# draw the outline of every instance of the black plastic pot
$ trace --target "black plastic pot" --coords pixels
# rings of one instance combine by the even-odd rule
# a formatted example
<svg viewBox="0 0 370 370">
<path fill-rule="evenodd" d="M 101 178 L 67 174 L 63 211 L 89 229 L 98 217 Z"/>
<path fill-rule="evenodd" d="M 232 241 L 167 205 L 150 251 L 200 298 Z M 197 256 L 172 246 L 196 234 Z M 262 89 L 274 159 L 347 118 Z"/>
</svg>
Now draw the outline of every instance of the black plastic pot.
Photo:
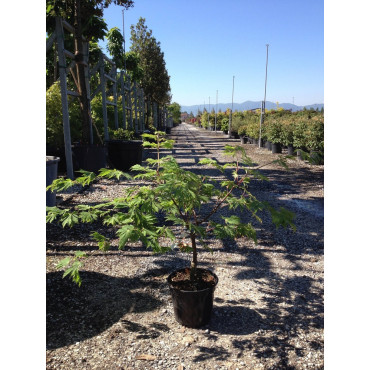
<svg viewBox="0 0 370 370">
<path fill-rule="evenodd" d="M 51 156 L 46 156 L 46 187 L 50 185 L 57 177 L 58 167 L 58 163 L 61 159 L 59 157 Z M 49 189 L 46 193 L 46 206 L 52 207 L 56 205 L 56 192 L 51 192 Z"/>
<path fill-rule="evenodd" d="M 167 279 L 170 289 L 174 310 L 176 320 L 182 325 L 193 328 L 197 328 L 205 325 L 210 321 L 212 312 L 213 304 L 214 291 L 218 282 L 218 277 L 211 271 L 199 268 L 198 271 L 208 271 L 215 279 L 215 284 L 212 288 L 196 291 L 187 291 L 176 289 L 172 284 L 172 277 L 179 271 L 183 271 L 184 269 L 175 271 L 169 275 Z"/>
<path fill-rule="evenodd" d="M 311 150 L 310 153 L 311 162 L 314 164 L 319 165 L 323 165 L 324 163 L 324 159 L 323 152 L 321 152 L 317 150 Z"/>
<path fill-rule="evenodd" d="M 282 153 L 282 148 L 280 143 L 272 143 L 272 152 L 273 154 Z"/>
<path fill-rule="evenodd" d="M 272 143 L 270 141 L 266 141 L 266 143 L 265 147 L 269 150 L 271 151 L 272 149 Z"/>
<path fill-rule="evenodd" d="M 291 144 L 287 146 L 287 154 L 290 155 L 294 155 L 294 149 L 293 144 L 292 146 Z"/>
<path fill-rule="evenodd" d="M 74 171 L 83 170 L 89 171 L 93 172 L 97 174 L 101 168 L 105 168 L 107 165 L 106 159 L 107 155 L 107 151 L 106 147 L 101 145 L 82 144 L 72 145 L 73 161 L 73 167 Z"/>
<path fill-rule="evenodd" d="M 141 140 L 132 140 L 128 141 L 122 140 L 110 140 L 106 142 L 108 151 L 108 158 L 111 166 L 116 169 L 123 171 L 129 171 L 132 166 L 136 164 L 142 164 L 143 149 Z"/>
<path fill-rule="evenodd" d="M 240 136 L 241 145 L 242 144 L 246 144 L 247 142 L 247 137 L 243 136 Z"/>
<path fill-rule="evenodd" d="M 302 150 L 301 149 L 297 149 L 297 159 L 299 160 L 303 160 Z"/>
<path fill-rule="evenodd" d="M 58 175 L 64 175 L 66 172 L 66 166 L 65 149 L 63 145 L 63 147 L 59 147 L 52 145 L 48 145 L 47 143 L 46 148 L 46 152 L 47 156 L 52 156 L 60 158 L 60 160 L 58 163 Z"/>
</svg>

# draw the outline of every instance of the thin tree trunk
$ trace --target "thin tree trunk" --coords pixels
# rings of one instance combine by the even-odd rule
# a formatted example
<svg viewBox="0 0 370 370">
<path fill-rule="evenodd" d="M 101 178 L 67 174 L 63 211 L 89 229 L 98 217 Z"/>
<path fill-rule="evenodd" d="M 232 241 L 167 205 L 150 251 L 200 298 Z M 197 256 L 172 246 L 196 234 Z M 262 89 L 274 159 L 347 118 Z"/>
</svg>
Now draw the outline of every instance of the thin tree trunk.
<svg viewBox="0 0 370 370">
<path fill-rule="evenodd" d="M 81 19 L 81 9 L 80 0 L 75 0 L 74 29 L 75 27 L 75 58 L 77 74 L 77 80 L 78 84 L 77 88 L 80 95 L 79 99 L 80 103 L 80 108 L 82 116 L 82 141 L 89 144 L 90 134 L 89 105 L 88 104 L 86 83 L 85 82 L 85 69 L 86 63 L 83 56 L 82 30 Z"/>
<path fill-rule="evenodd" d="M 195 235 L 196 234 L 192 233 L 190 235 L 192 246 L 192 258 L 190 276 L 192 283 L 195 279 L 197 264 L 197 249 L 196 244 Z"/>
</svg>

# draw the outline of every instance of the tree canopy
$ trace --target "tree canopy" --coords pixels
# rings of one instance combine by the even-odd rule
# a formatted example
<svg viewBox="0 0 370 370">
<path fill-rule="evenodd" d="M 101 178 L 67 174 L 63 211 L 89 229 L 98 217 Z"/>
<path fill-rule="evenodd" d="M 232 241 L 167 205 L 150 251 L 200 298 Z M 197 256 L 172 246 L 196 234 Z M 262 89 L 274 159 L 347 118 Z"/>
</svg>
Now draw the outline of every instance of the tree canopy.
<svg viewBox="0 0 370 370">
<path fill-rule="evenodd" d="M 140 81 L 142 87 L 147 98 L 160 104 L 165 104 L 169 103 L 171 99 L 170 90 L 170 77 L 166 68 L 166 64 L 164 58 L 164 53 L 161 51 L 160 44 L 152 35 L 152 30 L 149 29 L 145 23 L 145 18 L 140 17 L 136 26 L 132 25 L 131 28 L 131 46 L 130 51 L 134 52 L 139 58 L 139 65 L 143 72 L 143 75 Z"/>
</svg>

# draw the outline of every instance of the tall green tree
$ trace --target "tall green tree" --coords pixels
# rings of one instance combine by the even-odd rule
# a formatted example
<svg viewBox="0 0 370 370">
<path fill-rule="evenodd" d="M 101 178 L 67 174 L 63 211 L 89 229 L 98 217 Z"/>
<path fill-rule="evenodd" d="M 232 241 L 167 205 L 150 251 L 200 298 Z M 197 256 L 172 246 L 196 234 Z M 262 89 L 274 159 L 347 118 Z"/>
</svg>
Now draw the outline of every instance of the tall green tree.
<svg viewBox="0 0 370 370">
<path fill-rule="evenodd" d="M 176 102 L 174 102 L 169 105 L 168 109 L 172 114 L 173 119 L 175 123 L 180 123 L 181 121 L 181 106 Z"/>
<path fill-rule="evenodd" d="M 102 17 L 104 9 L 113 3 L 122 6 L 127 9 L 133 5 L 133 0 L 46 0 L 46 17 L 47 31 L 50 35 L 55 27 L 55 17 L 60 16 L 74 26 L 75 32 L 73 39 L 75 53 L 76 71 L 76 85 L 79 96 L 79 100 L 82 119 L 82 142 L 89 142 L 89 123 L 90 121 L 87 94 L 87 88 L 84 77 L 86 65 L 83 59 L 83 43 L 82 36 L 86 37 L 89 41 L 103 39 L 107 28 L 106 24 Z"/>
<path fill-rule="evenodd" d="M 160 43 L 152 35 L 152 30 L 149 29 L 145 23 L 145 18 L 140 17 L 136 26 L 132 25 L 131 28 L 131 44 L 130 51 L 134 52 L 139 58 L 139 64 L 143 72 L 143 75 L 140 82 L 147 100 L 154 101 L 160 104 L 169 104 L 171 99 L 170 88 L 170 77 L 167 70 L 163 52 L 161 50 Z"/>
<path fill-rule="evenodd" d="M 119 27 L 115 27 L 111 29 L 110 29 L 107 34 L 107 49 L 116 65 L 118 69 L 123 69 L 124 65 L 124 51 L 123 46 L 124 40 L 123 36 L 118 28 Z"/>
</svg>

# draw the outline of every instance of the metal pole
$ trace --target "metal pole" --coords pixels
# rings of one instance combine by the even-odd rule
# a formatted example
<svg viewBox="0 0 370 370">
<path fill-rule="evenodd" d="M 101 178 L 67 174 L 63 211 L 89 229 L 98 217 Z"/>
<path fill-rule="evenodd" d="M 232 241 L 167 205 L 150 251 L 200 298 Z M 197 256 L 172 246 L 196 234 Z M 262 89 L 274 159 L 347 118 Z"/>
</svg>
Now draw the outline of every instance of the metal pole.
<svg viewBox="0 0 370 370">
<path fill-rule="evenodd" d="M 259 145 L 259 149 L 261 146 L 261 140 L 262 124 L 264 120 L 265 109 L 266 95 L 267 77 L 268 58 L 268 50 L 269 44 L 266 44 L 266 48 L 267 52 L 266 57 L 266 62 L 265 81 L 265 86 L 264 95 L 264 99 L 263 103 L 261 107 L 261 113 L 260 126 Z"/>
<path fill-rule="evenodd" d="M 215 133 L 217 130 L 217 117 L 218 101 L 218 90 L 216 90 L 216 105 L 215 120 Z"/>
<path fill-rule="evenodd" d="M 124 19 L 124 10 L 122 10 L 122 17 L 123 27 L 122 31 L 123 41 L 123 51 L 124 67 L 125 72 L 126 70 L 126 64 L 125 47 L 125 33 L 124 28 L 125 30 Z"/>
<path fill-rule="evenodd" d="M 265 84 L 264 99 L 264 105 L 265 107 L 266 97 L 266 92 L 267 80 L 267 76 L 268 60 L 268 50 L 269 44 L 266 44 L 267 51 L 265 52 L 267 52 L 266 57 L 266 65 L 265 80 Z"/>
<path fill-rule="evenodd" d="M 232 106 L 230 114 L 229 122 L 228 135 L 229 139 L 231 136 L 231 132 L 232 118 L 233 108 L 233 104 L 234 88 L 234 80 L 235 76 L 233 76 L 233 80 L 232 97 Z"/>
<path fill-rule="evenodd" d="M 208 128 L 210 128 L 210 96 L 209 98 L 209 104 L 208 119 Z"/>
</svg>

